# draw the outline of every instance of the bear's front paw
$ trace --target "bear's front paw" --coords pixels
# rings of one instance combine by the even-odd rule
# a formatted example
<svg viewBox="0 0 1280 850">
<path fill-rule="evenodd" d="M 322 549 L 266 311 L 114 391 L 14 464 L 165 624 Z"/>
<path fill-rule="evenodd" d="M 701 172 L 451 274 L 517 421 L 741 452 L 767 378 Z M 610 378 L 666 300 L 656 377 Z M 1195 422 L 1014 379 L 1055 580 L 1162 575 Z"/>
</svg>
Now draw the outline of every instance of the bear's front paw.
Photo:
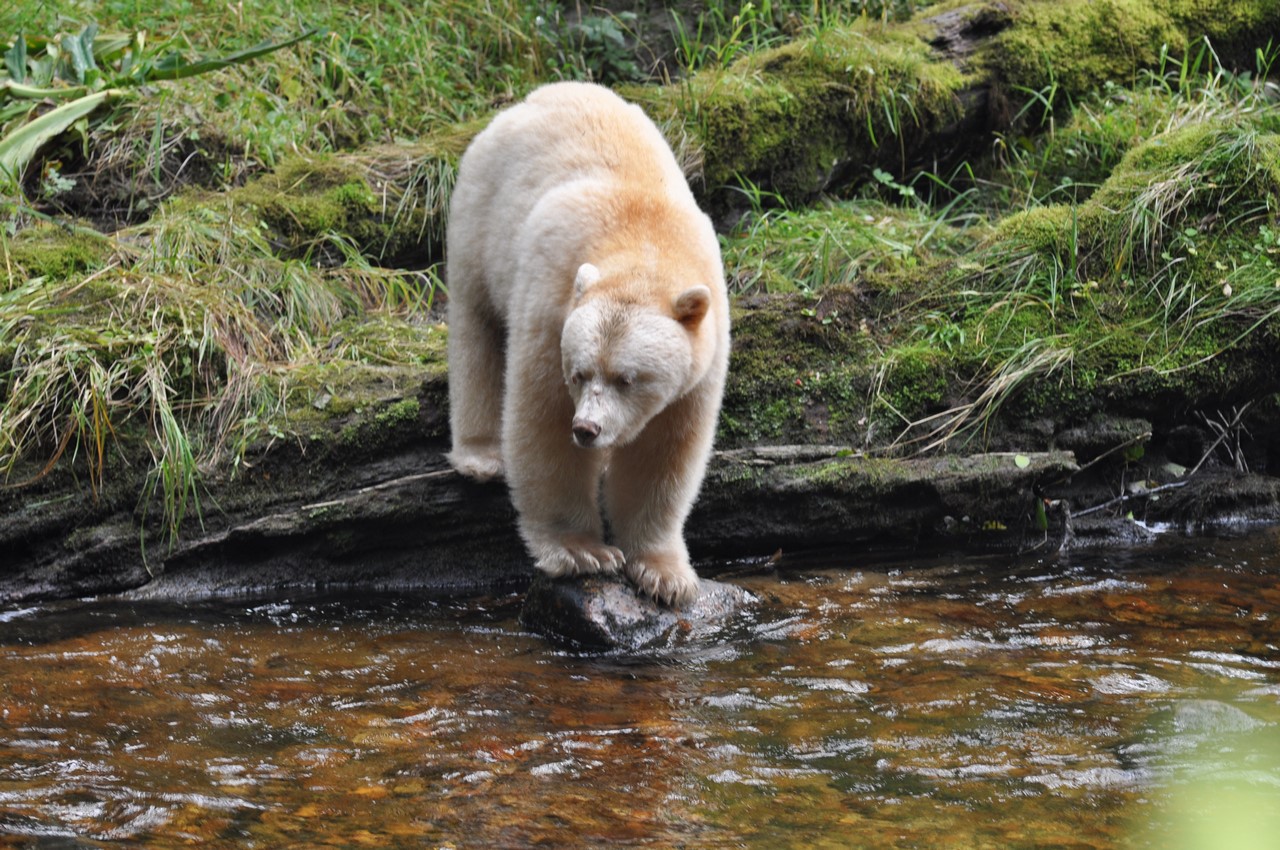
<svg viewBox="0 0 1280 850">
<path fill-rule="evenodd" d="M 699 591 L 699 579 L 685 557 L 674 553 L 649 553 L 629 559 L 625 565 L 626 574 L 639 590 L 660 602 L 675 607 L 681 607 L 691 603 L 697 598 Z"/>
<path fill-rule="evenodd" d="M 598 573 L 617 573 L 623 566 L 625 559 L 621 550 L 605 544 L 598 539 L 584 534 L 568 534 L 537 548 L 537 567 L 552 577 L 582 575 Z"/>
<path fill-rule="evenodd" d="M 479 450 L 472 448 L 456 448 L 445 457 L 457 472 L 479 482 L 484 482 L 504 477 L 504 467 L 499 449 Z"/>
</svg>

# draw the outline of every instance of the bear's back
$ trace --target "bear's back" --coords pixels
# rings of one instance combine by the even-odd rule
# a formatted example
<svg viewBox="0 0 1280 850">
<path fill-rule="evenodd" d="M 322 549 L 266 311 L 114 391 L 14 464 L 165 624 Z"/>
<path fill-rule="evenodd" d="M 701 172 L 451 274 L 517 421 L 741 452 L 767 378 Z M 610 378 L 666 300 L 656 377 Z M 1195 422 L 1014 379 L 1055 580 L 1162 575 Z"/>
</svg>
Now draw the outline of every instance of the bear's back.
<svg viewBox="0 0 1280 850">
<path fill-rule="evenodd" d="M 516 280 L 536 255 L 561 259 L 566 265 L 554 273 L 554 292 L 546 290 L 550 280 L 539 284 L 537 297 L 558 301 L 567 296 L 581 247 L 600 238 L 618 198 L 636 192 L 662 203 L 701 216 L 682 172 L 662 134 L 641 110 L 600 85 L 565 81 L 538 88 L 524 101 L 500 113 L 472 143 L 461 160 L 451 207 L 449 253 L 474 257 L 473 274 L 482 280 L 493 306 L 503 316 L 514 308 L 511 299 L 522 299 Z"/>
</svg>

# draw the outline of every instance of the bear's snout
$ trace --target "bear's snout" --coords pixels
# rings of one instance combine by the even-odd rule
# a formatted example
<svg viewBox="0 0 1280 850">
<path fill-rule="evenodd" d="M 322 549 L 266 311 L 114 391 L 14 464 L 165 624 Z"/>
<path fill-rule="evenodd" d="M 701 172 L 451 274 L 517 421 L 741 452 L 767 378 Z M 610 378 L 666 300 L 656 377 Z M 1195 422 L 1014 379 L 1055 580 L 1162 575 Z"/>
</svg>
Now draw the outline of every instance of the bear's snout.
<svg viewBox="0 0 1280 850">
<path fill-rule="evenodd" d="M 572 431 L 575 442 L 581 447 L 590 447 L 599 435 L 601 431 L 600 425 L 596 422 L 581 418 L 574 418 L 572 426 Z"/>
</svg>

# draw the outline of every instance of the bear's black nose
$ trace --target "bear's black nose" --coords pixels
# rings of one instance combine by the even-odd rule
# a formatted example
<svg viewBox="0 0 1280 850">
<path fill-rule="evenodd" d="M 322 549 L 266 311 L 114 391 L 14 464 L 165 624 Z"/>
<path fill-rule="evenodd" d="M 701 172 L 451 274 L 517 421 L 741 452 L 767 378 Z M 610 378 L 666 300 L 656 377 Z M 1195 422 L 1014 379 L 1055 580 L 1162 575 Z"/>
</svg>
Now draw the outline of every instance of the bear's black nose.
<svg viewBox="0 0 1280 850">
<path fill-rule="evenodd" d="M 575 441 L 581 446 L 586 447 L 591 445 L 600 434 L 601 429 L 599 424 L 588 420 L 576 419 L 573 423 L 572 430 Z"/>
</svg>

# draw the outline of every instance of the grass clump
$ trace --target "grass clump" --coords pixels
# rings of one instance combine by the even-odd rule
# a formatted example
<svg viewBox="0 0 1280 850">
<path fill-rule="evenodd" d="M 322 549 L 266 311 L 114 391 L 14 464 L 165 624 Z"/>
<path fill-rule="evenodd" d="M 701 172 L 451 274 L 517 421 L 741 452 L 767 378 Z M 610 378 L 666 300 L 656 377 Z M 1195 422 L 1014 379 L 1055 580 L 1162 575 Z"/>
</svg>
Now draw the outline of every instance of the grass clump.
<svg viewBox="0 0 1280 850">
<path fill-rule="evenodd" d="M 801 210 L 761 210 L 744 219 L 744 225 L 723 241 L 726 272 L 734 292 L 789 292 L 818 293 L 831 287 L 851 285 L 869 273 L 905 272 L 939 255 L 954 256 L 974 243 L 975 237 L 922 204 L 904 209 L 875 199 L 862 199 Z"/>
<path fill-rule="evenodd" d="M 62 279 L 103 266 L 109 261 L 114 252 L 111 242 L 94 231 L 83 228 L 64 228 L 46 222 L 23 230 L 11 237 L 0 236 L 0 268 L 6 269 L 11 277 Z"/>
<path fill-rule="evenodd" d="M 157 505 L 171 540 L 190 511 L 199 511 L 199 483 L 211 474 L 238 469 L 253 444 L 284 437 L 291 428 L 287 402 L 301 364 L 367 357 L 373 343 L 358 347 L 342 339 L 341 323 L 369 314 L 391 317 L 428 308 L 436 281 L 430 276 L 371 267 L 358 252 L 325 268 L 278 255 L 269 233 L 248 205 L 181 202 L 168 203 L 149 223 L 121 233 L 107 262 L 93 272 L 75 271 L 59 279 L 10 274 L 0 299 L 0 465 L 7 476 L 44 476 L 64 457 L 84 472 L 96 493 L 112 460 L 135 463 L 139 447 L 150 457 L 142 507 Z M 443 357 L 442 343 L 422 355 Z M 44 456 L 41 467 L 21 461 Z"/>
<path fill-rule="evenodd" d="M 1180 397 L 1207 405 L 1269 383 L 1241 352 L 1275 334 L 1280 313 L 1280 287 L 1274 246 L 1280 198 L 1280 136 L 1275 133 L 1276 110 L 1247 108 L 1226 119 L 1215 113 L 1197 121 L 1183 121 L 1133 146 L 1096 191 L 1080 204 L 1035 207 L 1003 219 L 970 269 L 957 265 L 925 299 L 959 326 L 967 341 L 959 352 L 970 364 L 970 396 L 938 420 L 922 418 L 909 429 L 914 440 L 923 432 L 930 443 L 961 433 L 973 433 L 1002 405 L 1018 397 L 1017 416 L 1063 415 L 1066 400 L 1079 401 L 1078 417 L 1094 412 L 1108 398 L 1124 398 L 1134 412 L 1151 414 L 1159 397 Z"/>
<path fill-rule="evenodd" d="M 165 524 L 174 534 L 190 508 L 199 510 L 196 483 L 202 463 L 215 461 L 224 450 L 231 426 L 261 401 L 254 378 L 259 366 L 250 353 L 271 343 L 247 305 L 216 290 L 198 291 L 195 282 L 136 268 L 126 272 L 119 258 L 113 264 L 69 287 L 38 278 L 7 288 L 0 298 L 0 327 L 5 330 L 0 361 L 8 365 L 0 389 L 0 468 L 10 475 L 22 457 L 35 454 L 48 457 L 36 477 L 47 473 L 64 455 L 85 470 L 94 492 L 100 491 L 105 471 L 115 454 L 141 434 L 153 458 L 142 504 L 149 505 L 152 491 L 163 494 Z M 197 435 L 210 435 L 202 446 Z"/>
<path fill-rule="evenodd" d="M 432 145 L 379 147 L 354 154 L 341 154 L 289 157 L 274 171 L 230 194 L 231 203 L 250 206 L 270 233 L 277 250 L 286 256 L 310 257 L 328 264 L 355 253 L 387 266 L 422 264 L 438 259 L 443 247 L 445 213 L 457 166 L 457 157 L 441 153 Z"/>
</svg>

